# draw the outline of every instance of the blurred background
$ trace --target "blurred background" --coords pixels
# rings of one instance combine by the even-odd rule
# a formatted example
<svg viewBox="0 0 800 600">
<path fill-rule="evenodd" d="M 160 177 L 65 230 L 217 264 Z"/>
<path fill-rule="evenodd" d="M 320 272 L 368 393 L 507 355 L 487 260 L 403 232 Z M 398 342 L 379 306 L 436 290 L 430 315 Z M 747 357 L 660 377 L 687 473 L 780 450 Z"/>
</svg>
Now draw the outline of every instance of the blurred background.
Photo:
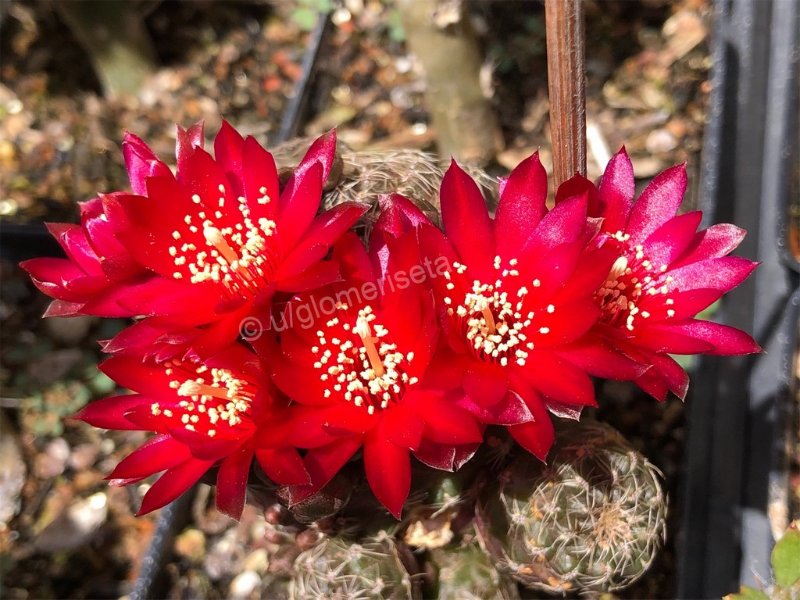
<svg viewBox="0 0 800 600">
<path fill-rule="evenodd" d="M 538 149 L 548 170 L 551 166 L 543 4 L 535 1 L 361 0 L 232 1 L 120 0 L 115 2 L 3 1 L 0 5 L 0 223 L 2 227 L 0 331 L 0 593 L 4 598 L 119 597 L 131 593 L 155 527 L 155 516 L 133 517 L 147 484 L 111 489 L 102 478 L 143 439 L 139 432 L 104 432 L 64 419 L 90 400 L 111 394 L 115 385 L 95 368 L 100 356 L 97 340 L 112 337 L 125 323 L 87 318 L 40 320 L 47 303 L 15 265 L 20 259 L 57 252 L 43 234 L 42 221 L 75 221 L 78 201 L 128 186 L 119 145 L 126 129 L 143 138 L 169 164 L 175 144 L 175 126 L 203 120 L 210 139 L 224 119 L 267 145 L 292 134 L 314 136 L 336 126 L 339 140 L 355 151 L 410 148 L 452 155 L 499 175 Z M 586 0 L 588 175 L 596 179 L 612 154 L 625 144 L 641 186 L 669 165 L 686 161 L 692 185 L 685 207 L 699 206 L 703 144 L 711 94 L 713 7 L 710 0 Z M 248 508 L 239 524 L 213 510 L 213 490 L 201 488 L 190 503 L 188 522 L 165 551 L 159 588 L 165 597 L 270 597 L 270 581 L 291 563 L 291 551 L 270 533 L 262 515 Z M 598 417 L 615 426 L 663 472 L 672 503 L 667 544 L 649 573 L 621 597 L 673 597 L 677 592 L 678 562 L 676 549 L 685 512 L 681 504 L 687 449 L 686 407 L 674 397 L 659 405 L 626 385 L 606 381 Z M 784 459 L 789 489 L 781 522 L 796 514 L 800 491 L 796 447 L 787 441 Z M 438 60 L 442 31 L 458 43 L 458 61 Z M 470 111 L 469 126 L 453 128 L 452 103 Z M 319 52 L 311 67 L 304 59 L 310 42 L 319 42 Z M 303 105 L 291 107 L 299 82 L 307 82 Z M 416 14 L 420 5 L 436 5 L 433 18 Z M 296 108 L 296 118 L 287 126 L 283 115 Z M 788 427 L 796 430 L 796 413 L 788 412 Z M 327 26 L 320 27 L 319 13 L 328 13 Z"/>
</svg>

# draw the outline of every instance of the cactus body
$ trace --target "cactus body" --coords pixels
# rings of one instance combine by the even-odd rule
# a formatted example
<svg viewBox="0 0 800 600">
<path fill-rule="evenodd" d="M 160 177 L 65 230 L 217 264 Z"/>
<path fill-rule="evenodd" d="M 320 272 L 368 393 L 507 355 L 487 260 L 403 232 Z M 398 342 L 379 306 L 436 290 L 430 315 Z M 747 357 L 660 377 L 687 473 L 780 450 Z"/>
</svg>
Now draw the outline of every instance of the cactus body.
<svg viewBox="0 0 800 600">
<path fill-rule="evenodd" d="M 381 536 L 357 544 L 340 538 L 329 538 L 299 556 L 295 562 L 295 575 L 290 585 L 291 598 L 295 600 L 329 599 L 344 600 L 367 598 L 400 600 L 413 598 L 411 578 L 399 557 L 395 542 L 387 536 Z"/>
<path fill-rule="evenodd" d="M 517 600 L 519 596 L 515 583 L 496 570 L 489 557 L 474 540 L 455 546 L 431 551 L 431 558 L 438 571 L 438 598 L 445 599 L 472 600 Z"/>
<path fill-rule="evenodd" d="M 500 476 L 502 491 L 490 498 L 482 509 L 479 524 L 484 544 L 498 558 L 498 567 L 528 587 L 561 593 L 571 590 L 615 590 L 626 586 L 643 574 L 650 565 L 665 534 L 666 499 L 660 487 L 658 470 L 628 445 L 619 433 L 597 422 L 566 427 L 558 436 L 558 443 L 545 466 L 529 455 L 519 455 Z"/>
</svg>

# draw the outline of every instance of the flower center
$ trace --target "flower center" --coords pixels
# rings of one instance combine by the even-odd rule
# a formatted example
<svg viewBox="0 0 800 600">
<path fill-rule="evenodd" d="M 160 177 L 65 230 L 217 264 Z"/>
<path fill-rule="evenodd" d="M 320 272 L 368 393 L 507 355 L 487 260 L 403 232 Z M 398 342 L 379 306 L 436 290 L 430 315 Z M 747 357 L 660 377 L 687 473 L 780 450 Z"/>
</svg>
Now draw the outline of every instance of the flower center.
<svg viewBox="0 0 800 600">
<path fill-rule="evenodd" d="M 211 438 L 216 436 L 220 428 L 233 429 L 242 423 L 244 418 L 248 416 L 255 393 L 254 386 L 246 380 L 236 377 L 230 370 L 199 365 L 187 364 L 177 360 L 173 360 L 166 363 L 165 373 L 173 378 L 169 384 L 181 399 L 167 407 L 158 402 L 151 404 L 151 414 L 178 422 L 187 430 L 202 433 Z"/>
<path fill-rule="evenodd" d="M 443 273 L 447 281 L 444 301 L 448 313 L 461 327 L 468 346 L 476 357 L 506 366 L 512 361 L 521 366 L 525 366 L 530 351 L 535 348 L 534 337 L 538 335 L 548 335 L 550 328 L 542 325 L 537 328 L 534 324 L 536 314 L 528 285 L 534 289 L 541 286 L 540 280 L 525 281 L 516 268 L 518 261 L 514 257 L 508 261 L 507 267 L 503 267 L 501 258 L 497 255 L 492 263 L 498 279 L 488 284 L 474 278 L 470 284 L 468 277 L 463 277 L 467 270 L 467 266 L 454 261 L 451 271 Z M 550 304 L 545 307 L 546 314 L 555 313 L 555 305 Z"/>
<path fill-rule="evenodd" d="M 315 359 L 314 368 L 320 372 L 320 378 L 327 386 L 324 392 L 325 398 L 340 397 L 358 407 L 365 407 L 369 414 L 374 414 L 377 409 L 384 409 L 401 398 L 407 387 L 418 383 L 418 378 L 407 374 L 414 357 L 413 352 L 402 353 L 390 340 L 389 331 L 376 321 L 377 317 L 370 306 L 366 306 L 356 312 L 348 309 L 348 305 L 340 302 L 337 306 L 339 316 L 334 316 L 326 322 L 326 327 L 316 332 L 317 344 L 310 348 Z"/>
<path fill-rule="evenodd" d="M 168 248 L 175 267 L 173 277 L 180 280 L 187 279 L 193 283 L 209 281 L 221 282 L 231 295 L 255 295 L 264 284 L 269 282 L 275 268 L 275 256 L 267 241 L 276 231 L 276 222 L 263 217 L 254 222 L 245 197 L 239 196 L 235 203 L 226 199 L 225 185 L 220 185 L 218 197 L 213 214 L 209 216 L 208 203 L 197 194 L 192 195 L 192 201 L 200 207 L 197 213 L 184 215 L 184 228 L 173 230 L 172 237 L 176 243 Z M 262 196 L 258 200 L 259 204 L 268 204 L 270 200 L 266 193 L 266 187 L 261 187 Z M 234 204 L 232 210 L 228 204 Z"/>
<path fill-rule="evenodd" d="M 665 273 L 669 267 L 663 263 L 657 268 L 645 255 L 642 245 L 631 246 L 628 242 L 631 235 L 618 231 L 611 238 L 619 247 L 620 255 L 612 266 L 605 281 L 595 293 L 595 299 L 603 313 L 601 321 L 613 326 L 624 326 L 629 331 L 634 331 L 638 319 L 649 319 L 652 315 L 648 308 L 660 305 L 648 301 L 654 297 L 662 297 L 666 318 L 672 318 L 676 313 L 671 307 L 675 302 L 669 295 L 669 283 L 674 279 Z"/>
</svg>

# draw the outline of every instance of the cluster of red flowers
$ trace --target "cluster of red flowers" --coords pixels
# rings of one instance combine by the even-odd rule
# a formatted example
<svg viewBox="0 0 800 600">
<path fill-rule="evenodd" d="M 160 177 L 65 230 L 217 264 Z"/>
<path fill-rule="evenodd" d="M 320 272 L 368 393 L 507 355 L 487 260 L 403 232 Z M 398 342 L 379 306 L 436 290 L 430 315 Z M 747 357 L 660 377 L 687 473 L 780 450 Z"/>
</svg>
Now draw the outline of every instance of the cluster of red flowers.
<svg viewBox="0 0 800 600">
<path fill-rule="evenodd" d="M 440 189 L 442 230 L 408 200 L 397 195 L 382 198 L 380 216 L 365 244 L 352 230 L 368 206 L 347 202 L 319 214 L 323 188 L 335 156 L 335 134 L 318 138 L 285 184 L 280 181 L 272 154 L 225 123 L 214 141 L 215 158 L 204 149 L 202 126 L 178 131 L 175 175 L 138 137 L 128 134 L 122 146 L 133 191 L 101 195 L 81 206 L 81 224 L 50 226 L 68 258 L 38 258 L 22 264 L 39 288 L 54 299 L 46 314 L 137 318 L 134 324 L 103 345 L 110 356 L 100 368 L 117 383 L 136 392 L 91 402 L 77 417 L 99 428 L 152 431 L 155 435 L 118 465 L 108 479 L 124 485 L 163 472 L 144 497 L 141 514 L 167 504 L 215 467 L 219 509 L 235 518 L 241 514 L 253 461 L 296 502 L 319 490 L 360 450 L 371 490 L 392 514 L 399 517 L 411 485 L 411 456 L 436 469 L 457 470 L 475 454 L 488 424 L 505 426 L 519 444 L 544 461 L 555 436 L 550 414 L 578 419 L 582 407 L 596 405 L 591 376 L 631 381 L 660 401 L 670 392 L 684 398 L 689 380 L 671 354 L 742 354 L 760 350 L 746 333 L 694 317 L 748 277 L 755 263 L 728 255 L 745 235 L 733 225 L 717 225 L 698 231 L 700 212 L 676 215 L 686 187 L 685 169 L 679 165 L 657 176 L 634 202 L 633 169 L 624 149 L 612 159 L 598 186 L 578 175 L 558 188 L 553 209 L 546 208 L 547 175 L 535 153 L 499 183 L 499 204 L 493 219 L 477 184 L 453 161 Z"/>
</svg>

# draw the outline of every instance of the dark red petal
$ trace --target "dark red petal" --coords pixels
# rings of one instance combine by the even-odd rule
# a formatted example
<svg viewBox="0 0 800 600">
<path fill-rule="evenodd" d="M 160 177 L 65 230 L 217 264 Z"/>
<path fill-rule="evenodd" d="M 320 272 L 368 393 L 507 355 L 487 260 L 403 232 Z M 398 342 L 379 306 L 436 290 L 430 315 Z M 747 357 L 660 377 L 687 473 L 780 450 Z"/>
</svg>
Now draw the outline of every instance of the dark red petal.
<svg viewBox="0 0 800 600">
<path fill-rule="evenodd" d="M 326 260 L 317 263 L 300 274 L 295 276 L 275 281 L 276 290 L 284 292 L 304 292 L 316 289 L 336 282 L 341 280 L 340 266 L 336 261 Z"/>
<path fill-rule="evenodd" d="M 69 290 L 67 286 L 74 281 L 86 280 L 86 274 L 78 267 L 68 259 L 43 257 L 28 260 L 20 263 L 20 267 L 28 273 L 36 287 L 49 296 L 68 301 L 83 301 L 87 299 L 84 295 Z"/>
<path fill-rule="evenodd" d="M 187 490 L 203 476 L 213 465 L 213 461 L 203 461 L 192 458 L 179 465 L 165 472 L 152 486 L 144 496 L 141 507 L 136 516 L 141 516 L 162 507 L 175 499 Z"/>
<path fill-rule="evenodd" d="M 311 478 L 305 467 L 303 460 L 295 449 L 288 448 L 286 449 L 256 449 L 255 454 L 259 464 L 269 478 L 274 482 L 281 485 L 306 485 L 311 484 Z"/>
<path fill-rule="evenodd" d="M 303 235 L 303 239 L 282 262 L 276 274 L 276 279 L 286 279 L 299 276 L 303 271 L 322 259 L 326 255 L 333 244 L 360 219 L 369 207 L 364 204 L 352 202 L 345 202 L 329 210 L 317 217 Z"/>
<path fill-rule="evenodd" d="M 656 269 L 664 265 L 669 265 L 685 251 L 694 238 L 703 213 L 699 211 L 693 211 L 670 219 L 650 235 L 644 242 L 645 253 Z"/>
<path fill-rule="evenodd" d="M 243 162 L 244 140 L 241 136 L 227 121 L 223 120 L 222 125 L 214 141 L 214 152 L 215 158 L 224 171 L 235 175 L 237 179 L 241 180 L 243 173 Z"/>
<path fill-rule="evenodd" d="M 384 412 L 382 428 L 388 440 L 400 447 L 408 448 L 413 450 L 418 448 L 421 442 L 424 427 L 423 423 L 415 413 L 406 409 L 402 404 Z"/>
<path fill-rule="evenodd" d="M 689 382 L 689 378 L 684 368 L 670 356 L 661 354 L 653 356 L 651 359 L 653 366 L 651 370 L 657 373 L 667 385 L 668 389 L 674 393 L 679 399 L 684 400 L 688 390 Z"/>
<path fill-rule="evenodd" d="M 337 140 L 336 131 L 337 130 L 333 129 L 317 138 L 311 145 L 303 158 L 295 169 L 295 173 L 301 173 L 308 169 L 312 165 L 317 162 L 322 166 L 322 182 L 326 181 L 332 168 L 335 157 Z"/>
<path fill-rule="evenodd" d="M 495 255 L 495 246 L 492 222 L 489 217 L 486 202 L 477 185 L 470 176 L 457 165 L 454 159 L 443 178 L 440 189 L 442 221 L 447 237 L 453 245 L 461 260 L 474 270 L 475 276 L 480 278 L 484 273 L 488 274 L 491 261 Z"/>
<path fill-rule="evenodd" d="M 629 242 L 633 245 L 641 243 L 663 224 L 674 217 L 683 199 L 687 184 L 686 166 L 682 164 L 670 168 L 657 175 L 645 189 L 633 206 L 627 223 L 626 232 L 631 236 Z"/>
<path fill-rule="evenodd" d="M 758 343 L 748 334 L 735 328 L 725 325 L 708 321 L 698 320 L 691 320 L 679 326 L 673 326 L 672 329 L 697 340 L 701 340 L 714 347 L 706 352 L 715 355 L 737 355 L 757 353 L 762 350 Z"/>
<path fill-rule="evenodd" d="M 571 405 L 596 406 L 593 383 L 586 373 L 568 361 L 552 353 L 534 351 L 530 356 L 526 365 L 516 370 L 518 374 L 525 378 L 529 385 L 545 396 L 562 403 Z"/>
<path fill-rule="evenodd" d="M 146 194 L 146 182 L 147 178 L 158 175 L 172 175 L 168 167 L 160 161 L 145 142 L 130 132 L 126 132 L 123 139 L 122 150 L 125 164 L 132 190 L 137 194 L 142 195 Z"/>
<path fill-rule="evenodd" d="M 91 402 L 75 414 L 74 418 L 78 419 L 98 428 L 122 430 L 135 430 L 139 427 L 127 419 L 124 414 L 135 408 L 153 403 L 150 399 L 137 394 L 108 397 Z"/>
<path fill-rule="evenodd" d="M 424 439 L 419 449 L 413 453 L 419 461 L 432 468 L 450 472 L 456 472 L 473 457 L 480 444 L 449 445 L 437 444 Z"/>
<path fill-rule="evenodd" d="M 544 462 L 554 440 L 554 428 L 549 414 L 545 406 L 535 393 L 527 391 L 520 394 L 534 415 L 534 420 L 517 425 L 509 426 L 508 431 L 521 446 Z"/>
<path fill-rule="evenodd" d="M 376 497 L 396 518 L 400 519 L 403 506 L 410 490 L 411 478 L 411 472 L 409 452 L 407 448 L 402 448 L 378 435 L 371 435 L 364 445 L 364 463 L 367 479 L 372 490 Z"/>
<path fill-rule="evenodd" d="M 635 383 L 640 389 L 659 402 L 664 402 L 669 392 L 669 387 L 665 380 L 660 375 L 657 371 L 651 368 L 635 380 Z"/>
<path fill-rule="evenodd" d="M 740 257 L 729 256 L 720 258 L 711 259 L 686 265 L 676 269 L 670 270 L 667 274 L 671 279 L 671 289 L 684 290 L 707 288 L 722 290 L 726 292 L 736 287 L 748 277 L 759 264 Z"/>
<path fill-rule="evenodd" d="M 553 348 L 579 339 L 591 329 L 601 315 L 599 308 L 587 298 L 580 299 L 570 302 L 560 302 L 558 296 L 554 300 L 555 312 L 550 314 L 545 311 L 537 313 L 534 326 L 529 329 L 529 336 L 538 348 L 547 349 Z M 538 328 L 548 327 L 550 331 L 546 334 L 541 334 Z"/>
<path fill-rule="evenodd" d="M 323 186 L 322 167 L 319 162 L 313 162 L 307 169 L 301 172 L 298 169 L 289 181 L 280 196 L 281 208 L 277 221 L 277 235 L 283 251 L 287 251 L 294 247 L 313 221 L 320 204 Z"/>
<path fill-rule="evenodd" d="M 260 218 L 265 218 L 275 221 L 278 210 L 280 193 L 279 184 L 279 179 L 274 157 L 253 138 L 249 136 L 245 139 L 242 158 L 243 164 L 243 172 L 242 176 L 244 192 L 251 215 L 251 218 L 256 224 Z"/>
<path fill-rule="evenodd" d="M 667 323 L 681 321 L 688 318 L 692 318 L 718 300 L 725 292 L 724 290 L 710 289 L 697 289 L 680 292 L 672 297 L 674 304 L 667 306 L 663 295 L 647 296 L 639 303 L 640 310 L 648 310 L 651 314 L 651 320 Z M 668 316 L 667 310 L 673 310 L 672 317 Z"/>
<path fill-rule="evenodd" d="M 714 348 L 714 343 L 684 332 L 679 325 L 670 323 L 655 323 L 635 329 L 635 346 L 659 353 L 686 354 L 698 354 L 711 352 Z"/>
<path fill-rule="evenodd" d="M 247 482 L 253 455 L 252 449 L 243 446 L 228 456 L 220 463 L 216 483 L 216 506 L 223 513 L 236 520 L 240 518 L 244 507 Z"/>
<path fill-rule="evenodd" d="M 201 120 L 185 130 L 181 127 L 177 125 L 176 132 L 176 154 L 178 178 L 183 181 L 186 160 L 193 154 L 195 148 L 203 148 L 204 144 L 204 126 Z"/>
<path fill-rule="evenodd" d="M 504 185 L 499 201 L 494 223 L 497 254 L 504 258 L 514 256 L 527 240 L 531 232 L 546 213 L 547 181 L 546 172 L 540 161 L 538 151 L 523 161 L 512 171 Z"/>
<path fill-rule="evenodd" d="M 415 408 L 419 416 L 426 424 L 425 437 L 435 442 L 445 444 L 462 444 L 480 442 L 483 438 L 482 429 L 471 414 L 457 407 L 452 403 L 440 398 L 428 395 L 423 403 L 419 403 Z"/>
<path fill-rule="evenodd" d="M 463 377 L 463 384 L 464 390 L 479 406 L 489 406 L 497 404 L 505 395 L 508 387 L 507 377 L 502 367 L 496 364 L 477 361 L 472 361 Z"/>
<path fill-rule="evenodd" d="M 166 373 L 164 368 L 145 365 L 139 357 L 118 355 L 107 359 L 99 365 L 99 369 L 122 387 L 128 388 L 153 398 L 174 397 L 174 392 L 170 387 L 170 378 Z"/>
<path fill-rule="evenodd" d="M 599 195 L 602 205 L 598 207 L 590 206 L 589 215 L 593 217 L 604 217 L 603 230 L 612 233 L 624 230 L 632 204 L 635 188 L 633 166 L 623 146 L 618 153 L 614 155 L 607 165 L 598 187 Z"/>
<path fill-rule="evenodd" d="M 103 275 L 99 257 L 90 245 L 83 227 L 79 225 L 63 223 L 45 223 L 48 232 L 55 238 L 71 261 L 87 274 L 96 275 Z"/>
<path fill-rule="evenodd" d="M 563 201 L 558 204 L 544 216 L 529 237 L 523 248 L 522 253 L 538 253 L 566 243 L 573 242 L 580 239 L 586 225 L 587 195 L 583 194 Z"/>
<path fill-rule="evenodd" d="M 473 414 L 484 424 L 509 425 L 519 424 L 533 420 L 533 416 L 529 409 L 516 393 L 508 390 L 498 401 L 491 405 L 482 405 L 477 403 L 470 397 L 465 395 L 456 401 L 457 405 Z"/>
<path fill-rule="evenodd" d="M 696 239 L 691 248 L 673 264 L 673 268 L 703 260 L 725 256 L 734 250 L 739 245 L 746 235 L 746 231 L 731 224 L 716 224 L 696 234 Z"/>
<path fill-rule="evenodd" d="M 413 230 L 418 227 L 425 225 L 433 226 L 433 224 L 423 212 L 413 202 L 399 194 L 380 195 L 379 201 L 381 212 L 371 235 L 374 236 L 376 232 L 394 237 L 398 237 Z M 370 247 L 372 249 L 372 239 Z"/>
<path fill-rule="evenodd" d="M 296 502 L 300 501 L 326 485 L 348 461 L 362 445 L 362 436 L 349 436 L 338 440 L 325 446 L 309 450 L 304 457 L 305 467 L 311 478 L 312 484 L 308 486 L 298 486 L 303 492 L 297 494 Z"/>
<path fill-rule="evenodd" d="M 575 343 L 555 351 L 555 354 L 596 377 L 623 381 L 632 380 L 638 377 L 647 369 L 647 365 L 641 364 L 636 362 L 619 351 L 597 336 L 590 334 Z"/>
<path fill-rule="evenodd" d="M 116 467 L 105 479 L 111 480 L 143 478 L 168 469 L 176 467 L 190 458 L 191 454 L 186 446 L 176 441 L 167 435 L 157 435 L 146 442 L 120 462 Z"/>
</svg>

